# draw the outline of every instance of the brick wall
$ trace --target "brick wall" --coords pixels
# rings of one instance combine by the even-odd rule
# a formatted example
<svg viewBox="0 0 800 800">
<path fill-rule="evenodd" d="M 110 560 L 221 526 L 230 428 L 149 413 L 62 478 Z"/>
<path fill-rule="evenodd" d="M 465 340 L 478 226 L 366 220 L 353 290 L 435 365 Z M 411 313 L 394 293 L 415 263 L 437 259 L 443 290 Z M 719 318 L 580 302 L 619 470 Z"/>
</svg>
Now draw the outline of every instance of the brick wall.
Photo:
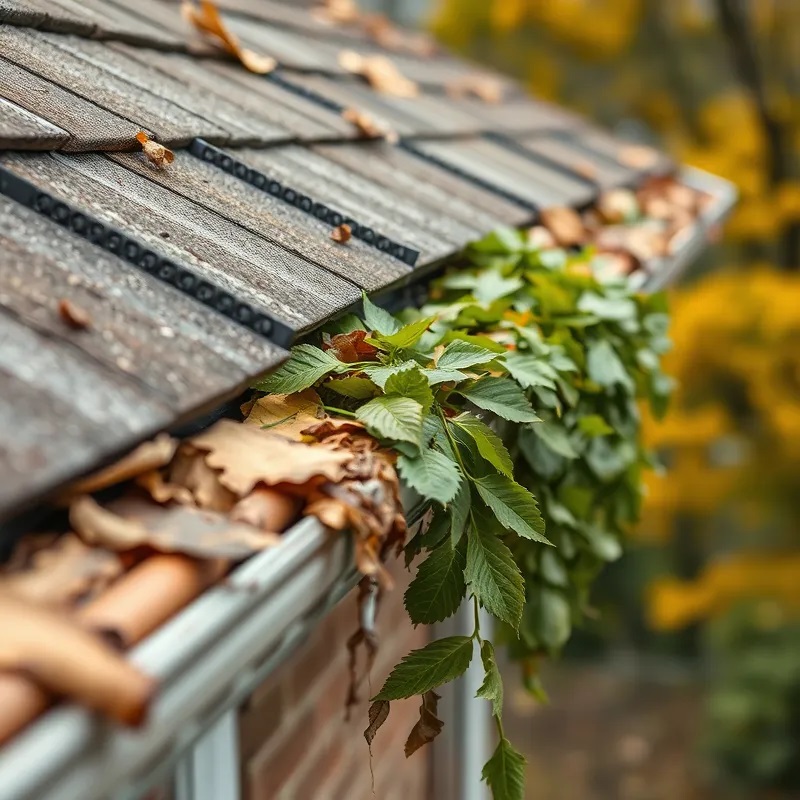
<svg viewBox="0 0 800 800">
<path fill-rule="evenodd" d="M 242 761 L 243 800 L 424 800 L 428 795 L 430 750 L 423 748 L 406 761 L 402 745 L 418 717 L 419 701 L 414 699 L 392 703 L 390 715 L 373 742 L 374 796 L 370 771 L 369 752 L 362 733 L 367 724 L 368 688 L 364 688 L 362 702 L 352 709 L 350 721 L 344 721 L 344 706 L 348 684 L 346 641 L 357 627 L 357 600 L 353 591 L 320 624 L 300 650 L 252 694 L 240 713 L 240 742 Z M 395 663 L 411 649 L 425 645 L 428 634 L 424 629 L 412 629 L 401 600 L 410 575 L 397 563 L 392 568 L 397 587 L 383 599 L 378 619 L 381 646 L 372 673 L 372 687 L 376 692 Z"/>
</svg>

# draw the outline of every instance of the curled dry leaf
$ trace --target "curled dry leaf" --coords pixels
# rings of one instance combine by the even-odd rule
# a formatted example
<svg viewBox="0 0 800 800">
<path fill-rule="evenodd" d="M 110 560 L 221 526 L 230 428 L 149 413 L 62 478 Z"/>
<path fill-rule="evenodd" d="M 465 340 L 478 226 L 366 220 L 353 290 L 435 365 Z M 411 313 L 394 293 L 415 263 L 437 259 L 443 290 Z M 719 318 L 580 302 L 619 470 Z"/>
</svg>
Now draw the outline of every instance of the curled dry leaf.
<svg viewBox="0 0 800 800">
<path fill-rule="evenodd" d="M 563 247 L 576 246 L 582 244 L 586 239 L 587 233 L 580 215 L 573 209 L 566 207 L 552 207 L 541 211 L 541 223 L 551 233 L 557 244 Z"/>
<path fill-rule="evenodd" d="M 389 701 L 379 700 L 371 703 L 368 713 L 368 719 L 369 723 L 364 732 L 364 736 L 368 744 L 371 745 L 378 731 L 388 717 L 390 709 L 390 705 Z"/>
<path fill-rule="evenodd" d="M 635 194 L 627 189 L 612 189 L 601 193 L 597 200 L 595 208 L 604 224 L 618 224 L 636 218 L 639 213 L 639 204 Z"/>
<path fill-rule="evenodd" d="M 252 425 L 288 439 L 302 441 L 304 429 L 311 427 L 321 420 L 325 415 L 321 399 L 313 389 L 308 389 L 302 392 L 289 395 L 282 394 L 268 395 L 254 401 L 245 420 L 245 424 Z"/>
<path fill-rule="evenodd" d="M 85 310 L 68 299 L 64 298 L 58 302 L 58 313 L 62 320 L 70 327 L 76 330 L 85 330 L 91 326 L 91 318 Z"/>
<path fill-rule="evenodd" d="M 618 150 L 618 158 L 621 163 L 633 169 L 639 169 L 644 170 L 652 168 L 658 163 L 659 155 L 655 149 L 645 145 L 637 145 L 631 144 L 620 146 Z"/>
<path fill-rule="evenodd" d="M 84 601 L 102 591 L 122 573 L 123 565 L 118 555 L 100 547 L 89 547 L 71 532 L 54 540 L 47 536 L 48 545 L 34 551 L 25 567 L 5 568 L 0 574 L 0 589 L 26 601 L 57 607 L 70 606 L 80 601 Z"/>
<path fill-rule="evenodd" d="M 295 443 L 264 430 L 223 419 L 219 421 L 211 428 L 190 440 L 193 446 L 206 452 L 205 460 L 208 465 L 221 471 L 220 478 L 221 483 L 240 497 L 249 494 L 258 482 L 273 485 L 280 483 L 305 484 L 316 478 L 337 482 L 345 475 L 344 465 L 351 459 L 349 454 L 321 446 Z"/>
<path fill-rule="evenodd" d="M 143 131 L 139 131 L 136 135 L 137 141 L 141 144 L 143 152 L 150 162 L 161 170 L 174 161 L 174 153 L 166 147 L 154 141 Z"/>
<path fill-rule="evenodd" d="M 352 229 L 350 225 L 346 223 L 343 223 L 333 228 L 330 234 L 330 238 L 335 242 L 341 244 L 345 244 L 352 238 Z"/>
<path fill-rule="evenodd" d="M 0 642 L 0 668 L 29 676 L 36 684 L 55 694 L 68 697 L 104 713 L 119 722 L 130 725 L 138 725 L 144 722 L 149 702 L 155 690 L 155 681 L 142 673 L 101 640 L 56 612 L 21 600 L 3 592 L 0 596 L 0 628 L 3 632 Z"/>
<path fill-rule="evenodd" d="M 452 80 L 446 84 L 446 91 L 453 98 L 473 97 L 490 104 L 500 104 L 504 97 L 504 88 L 501 81 L 489 75 L 476 73 L 466 75 Z"/>
<path fill-rule="evenodd" d="M 87 543 L 123 551 L 145 546 L 164 553 L 180 553 L 200 558 L 214 558 L 241 559 L 276 543 L 278 539 L 277 534 L 265 532 L 245 523 L 232 522 L 225 516 L 187 506 L 175 505 L 163 507 L 137 497 L 125 497 L 103 507 L 87 495 L 74 501 L 70 509 L 70 520 L 78 535 Z"/>
<path fill-rule="evenodd" d="M 239 497 L 221 483 L 221 471 L 208 465 L 205 458 L 205 452 L 195 447 L 191 443 L 183 442 L 171 463 L 164 472 L 161 484 L 155 479 L 151 486 L 146 487 L 157 502 L 167 502 L 173 499 L 180 503 L 197 506 L 203 509 L 223 513 L 229 512 Z M 143 485 L 141 478 L 138 482 Z"/>
<path fill-rule="evenodd" d="M 369 334 L 363 330 L 354 330 L 347 333 L 337 334 L 333 336 L 323 334 L 322 348 L 343 363 L 352 363 L 362 361 L 376 360 L 378 351 L 376 347 L 370 344 L 366 340 Z"/>
<path fill-rule="evenodd" d="M 121 459 L 108 467 L 72 484 L 66 493 L 68 497 L 95 492 L 133 478 L 168 464 L 173 457 L 178 445 L 178 441 L 163 432 L 151 441 L 143 443 Z"/>
<path fill-rule="evenodd" d="M 350 107 L 343 109 L 342 118 L 354 125 L 362 136 L 368 138 L 381 138 L 385 139 L 391 143 L 396 143 L 399 139 L 397 133 L 390 128 L 385 122 L 380 122 L 369 114 L 361 110 Z"/>
<path fill-rule="evenodd" d="M 359 22 L 361 18 L 361 13 L 355 1 L 353 0 L 323 0 L 321 4 L 312 9 L 313 16 L 320 21 L 332 24 L 339 24 L 343 25 Z"/>
<path fill-rule="evenodd" d="M 273 71 L 278 63 L 272 57 L 260 55 L 241 46 L 238 38 L 227 29 L 217 8 L 211 0 L 199 0 L 199 10 L 192 0 L 182 0 L 182 11 L 185 18 L 199 31 L 211 39 L 224 50 L 238 59 L 247 70 L 257 74 L 266 74 Z"/>
<path fill-rule="evenodd" d="M 419 90 L 417 84 L 403 76 L 393 62 L 388 58 L 382 55 L 364 56 L 352 50 L 342 50 L 339 55 L 339 64 L 345 71 L 361 76 L 378 92 L 398 97 L 411 98 L 418 96 Z"/>
<path fill-rule="evenodd" d="M 423 693 L 420 709 L 420 717 L 410 733 L 405 745 L 405 754 L 407 758 L 423 746 L 434 740 L 442 730 L 444 723 L 437 716 L 439 696 L 433 691 Z"/>
<path fill-rule="evenodd" d="M 362 17 L 361 24 L 365 33 L 383 49 L 413 54 L 421 58 L 428 58 L 436 53 L 436 45 L 434 39 L 430 36 L 422 32 L 413 32 L 397 27 L 385 14 L 369 14 Z"/>
</svg>

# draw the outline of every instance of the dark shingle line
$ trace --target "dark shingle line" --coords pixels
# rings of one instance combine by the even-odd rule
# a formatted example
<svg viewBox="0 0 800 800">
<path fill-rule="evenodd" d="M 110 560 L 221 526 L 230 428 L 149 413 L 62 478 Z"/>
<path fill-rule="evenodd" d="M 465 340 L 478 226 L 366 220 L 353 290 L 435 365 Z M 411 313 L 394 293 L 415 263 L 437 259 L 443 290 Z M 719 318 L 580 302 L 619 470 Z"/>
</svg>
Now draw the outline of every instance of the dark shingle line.
<svg viewBox="0 0 800 800">
<path fill-rule="evenodd" d="M 588 203 L 594 202 L 601 189 L 599 182 L 583 173 L 578 169 L 571 168 L 565 164 L 536 151 L 529 149 L 506 134 L 496 133 L 487 133 L 482 136 L 489 141 L 526 159 L 546 167 L 552 171 L 557 172 L 570 178 L 581 182 L 591 187 L 595 195 Z"/>
<path fill-rule="evenodd" d="M 334 227 L 343 224 L 348 224 L 354 237 L 379 250 L 398 259 L 409 266 L 414 267 L 419 257 L 419 251 L 401 243 L 396 242 L 354 219 L 349 215 L 332 208 L 259 171 L 250 167 L 226 151 L 210 144 L 201 139 L 194 139 L 189 148 L 189 152 L 200 159 L 217 167 L 256 188 Z"/>
<path fill-rule="evenodd" d="M 130 236 L 41 190 L 34 184 L 0 166 L 0 193 L 52 220 L 95 245 L 113 254 L 228 318 L 261 335 L 280 346 L 290 346 L 296 335 L 288 324 L 274 315 L 236 298 L 210 281 L 200 277 L 190 268 L 163 257 Z"/>
</svg>

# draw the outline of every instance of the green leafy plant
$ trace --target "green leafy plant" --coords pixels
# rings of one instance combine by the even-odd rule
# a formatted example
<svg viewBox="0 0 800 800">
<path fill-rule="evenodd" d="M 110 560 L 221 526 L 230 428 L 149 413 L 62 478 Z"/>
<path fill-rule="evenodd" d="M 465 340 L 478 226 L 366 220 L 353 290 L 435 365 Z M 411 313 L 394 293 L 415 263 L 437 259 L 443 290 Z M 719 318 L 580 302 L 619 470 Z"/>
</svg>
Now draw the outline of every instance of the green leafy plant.
<svg viewBox="0 0 800 800">
<path fill-rule="evenodd" d="M 537 249 L 519 232 L 503 228 L 469 248 L 465 261 L 429 287 L 431 300 L 422 310 L 407 309 L 399 320 L 364 297 L 363 319 L 349 314 L 322 334 L 321 346 L 299 345 L 285 365 L 256 386 L 267 392 L 288 393 L 316 386 L 329 411 L 360 419 L 370 433 L 398 452 L 397 467 L 404 481 L 433 505 L 432 524 L 406 544 L 406 562 L 423 557 L 404 599 L 413 624 L 432 624 L 452 616 L 465 598 L 474 603 L 473 635 L 446 637 L 411 653 L 395 668 L 374 700 L 369 720 L 385 718 L 386 702 L 422 694 L 424 714 L 435 708 L 434 689 L 464 674 L 477 650 L 486 674 L 478 695 L 491 703 L 500 741 L 483 774 L 496 800 L 517 800 L 523 796 L 524 759 L 506 739 L 502 724 L 502 684 L 491 641 L 481 633 L 478 610 L 482 605 L 498 622 L 498 633 L 514 658 L 521 659 L 527 687 L 540 693 L 535 667 L 543 655 L 557 654 L 588 607 L 589 587 L 603 564 L 620 556 L 623 527 L 638 516 L 641 471 L 650 462 L 639 441 L 638 398 L 646 398 L 657 412 L 663 410 L 671 383 L 659 370 L 659 356 L 668 348 L 666 311 L 663 298 L 634 294 L 624 280 L 601 282 L 590 271 L 591 254 Z"/>
</svg>

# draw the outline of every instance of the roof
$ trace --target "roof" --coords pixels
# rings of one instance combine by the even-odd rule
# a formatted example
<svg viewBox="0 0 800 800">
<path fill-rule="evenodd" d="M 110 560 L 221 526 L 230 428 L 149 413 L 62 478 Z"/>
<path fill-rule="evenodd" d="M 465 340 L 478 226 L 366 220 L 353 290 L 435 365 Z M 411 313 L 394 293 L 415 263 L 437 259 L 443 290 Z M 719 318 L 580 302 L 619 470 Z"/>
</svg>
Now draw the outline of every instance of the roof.
<svg viewBox="0 0 800 800">
<path fill-rule="evenodd" d="M 226 24 L 245 46 L 277 59 L 277 69 L 266 75 L 253 74 L 192 31 L 175 2 L 104 0 L 0 0 L 0 75 L 0 519 L 10 518 L 72 478 L 108 462 L 158 430 L 183 425 L 233 397 L 254 378 L 281 362 L 294 340 L 357 303 L 361 294 L 401 290 L 493 227 L 531 223 L 546 206 L 584 207 L 609 187 L 638 184 L 646 175 L 671 172 L 675 165 L 653 151 L 647 160 L 634 159 L 624 144 L 574 115 L 528 97 L 506 78 L 488 74 L 408 34 L 326 21 L 308 5 L 270 0 L 220 2 Z M 418 96 L 400 97 L 378 92 L 342 66 L 347 49 L 363 56 L 387 55 L 404 77 L 418 84 Z M 157 169 L 145 158 L 134 138 L 139 130 L 177 151 L 168 169 Z M 396 143 L 369 136 L 341 114 L 346 108 L 365 113 L 400 136 Z M 89 316 L 86 328 L 57 313 L 61 300 L 77 306 Z M 331 228 L 348 220 L 354 236 L 346 246 L 331 241 Z M 490 104 L 463 89 L 489 80 L 496 95 Z"/>
</svg>

